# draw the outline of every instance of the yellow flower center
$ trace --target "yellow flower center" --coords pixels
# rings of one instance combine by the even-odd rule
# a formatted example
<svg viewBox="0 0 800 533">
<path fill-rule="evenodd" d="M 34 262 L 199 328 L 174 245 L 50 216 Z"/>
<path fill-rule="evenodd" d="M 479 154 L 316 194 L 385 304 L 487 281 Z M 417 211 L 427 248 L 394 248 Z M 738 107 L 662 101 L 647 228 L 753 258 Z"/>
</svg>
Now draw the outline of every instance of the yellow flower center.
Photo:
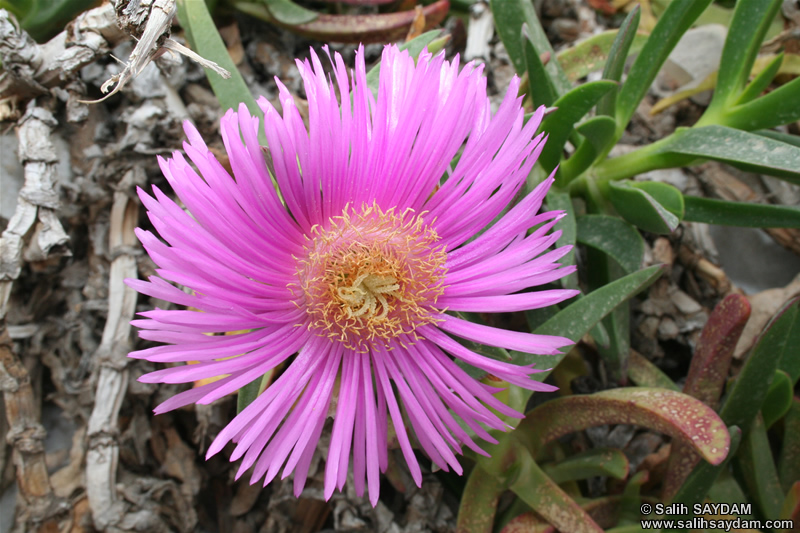
<svg viewBox="0 0 800 533">
<path fill-rule="evenodd" d="M 441 283 L 445 275 L 446 254 L 435 231 L 424 224 L 423 219 L 410 209 L 398 214 L 393 207 L 385 212 L 376 203 L 357 210 L 346 208 L 341 216 L 330 218 L 328 227 L 313 226 L 302 258 L 298 260 L 298 274 L 312 328 L 319 334 L 344 343 L 348 348 L 365 353 L 374 342 L 390 348 L 389 341 L 403 334 L 412 334 L 419 325 L 436 322 L 440 311 L 433 306 L 444 289 Z"/>
</svg>

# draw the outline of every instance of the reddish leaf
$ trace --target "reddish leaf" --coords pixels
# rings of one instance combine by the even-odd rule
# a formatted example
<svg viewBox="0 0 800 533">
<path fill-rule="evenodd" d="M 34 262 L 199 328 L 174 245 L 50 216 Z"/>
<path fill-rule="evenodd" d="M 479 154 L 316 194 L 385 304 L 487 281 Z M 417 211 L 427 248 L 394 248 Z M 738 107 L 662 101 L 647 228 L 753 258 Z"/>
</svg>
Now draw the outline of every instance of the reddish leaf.
<svg viewBox="0 0 800 533">
<path fill-rule="evenodd" d="M 711 464 L 719 464 L 727 455 L 730 443 L 730 438 L 726 426 L 715 412 L 703 403 L 687 395 L 663 389 L 631 387 L 600 392 L 590 395 L 564 397 L 547 402 L 528 413 L 516 432 L 535 457 L 545 444 L 566 434 L 605 424 L 632 424 L 646 427 L 689 442 L 700 455 Z"/>
<path fill-rule="evenodd" d="M 749 318 L 751 309 L 749 302 L 743 295 L 731 294 L 718 304 L 710 316 L 703 330 L 693 357 L 683 392 L 696 398 L 712 408 L 716 409 L 728 376 L 734 349 Z M 675 442 L 673 446 L 664 481 L 662 497 L 663 501 L 670 501 L 701 458 L 684 442 Z"/>
<path fill-rule="evenodd" d="M 311 22 L 292 26 L 284 26 L 293 32 L 308 38 L 323 41 L 331 41 L 358 44 L 363 43 L 380 43 L 394 41 L 405 37 L 417 13 L 413 10 L 394 13 L 361 15 L 321 15 Z M 425 18 L 425 29 L 431 29 L 443 21 L 449 10 L 449 0 L 440 0 L 432 4 L 424 7 L 422 11 Z"/>
</svg>

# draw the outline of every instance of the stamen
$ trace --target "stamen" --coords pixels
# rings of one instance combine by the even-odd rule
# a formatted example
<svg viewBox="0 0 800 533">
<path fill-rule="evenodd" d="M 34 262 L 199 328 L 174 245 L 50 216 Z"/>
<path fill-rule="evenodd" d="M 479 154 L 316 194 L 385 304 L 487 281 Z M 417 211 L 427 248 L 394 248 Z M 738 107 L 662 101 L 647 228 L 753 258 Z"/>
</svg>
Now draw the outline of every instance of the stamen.
<svg viewBox="0 0 800 533">
<path fill-rule="evenodd" d="M 398 215 L 393 207 L 384 213 L 375 203 L 356 210 L 346 208 L 341 216 L 331 218 L 327 229 L 317 226 L 312 228 L 304 258 L 298 259 L 298 276 L 306 301 L 306 311 L 312 318 L 312 328 L 319 334 L 343 343 L 350 348 L 364 353 L 373 342 L 388 347 L 388 341 L 402 334 L 412 334 L 419 325 L 436 322 L 440 313 L 433 305 L 444 290 L 440 282 L 444 279 L 446 255 L 435 231 L 424 224 L 422 217 L 409 208 Z"/>
</svg>

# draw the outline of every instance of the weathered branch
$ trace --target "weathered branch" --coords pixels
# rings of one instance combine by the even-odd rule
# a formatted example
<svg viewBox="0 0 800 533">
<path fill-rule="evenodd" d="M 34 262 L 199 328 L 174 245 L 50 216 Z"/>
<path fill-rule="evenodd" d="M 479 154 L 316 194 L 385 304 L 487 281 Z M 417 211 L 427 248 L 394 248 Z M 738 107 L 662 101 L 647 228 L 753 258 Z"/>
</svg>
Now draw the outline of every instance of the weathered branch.
<svg viewBox="0 0 800 533">
<path fill-rule="evenodd" d="M 112 48 L 128 36 L 117 27 L 113 6 L 105 4 L 80 15 L 62 32 L 45 44 L 39 45 L 22 31 L 7 11 L 0 8 L 0 60 L 4 66 L 0 76 L 0 102 L 21 100 L 47 93 L 53 87 L 64 85 L 73 79 L 81 68 L 103 56 Z M 0 106 L 0 119 L 6 118 L 11 109 Z"/>
<path fill-rule="evenodd" d="M 13 281 L 17 279 L 21 271 L 23 255 L 26 261 L 42 261 L 52 253 L 65 252 L 68 239 L 55 213 L 60 203 L 55 184 L 57 157 L 54 146 L 50 139 L 52 130 L 57 124 L 50 111 L 37 105 L 34 99 L 29 105 L 17 128 L 19 158 L 24 168 L 25 183 L 19 194 L 16 209 L 0 239 L 0 320 L 4 320 Z"/>
<path fill-rule="evenodd" d="M 38 420 L 33 390 L 28 372 L 14 352 L 13 344 L 5 326 L 5 320 L 0 320 L 0 389 L 3 393 L 5 408 L 9 429 L 6 439 L 12 447 L 12 456 L 16 471 L 16 477 L 19 494 L 24 505 L 17 505 L 18 513 L 16 520 L 19 529 L 48 530 L 56 531 L 60 516 L 64 515 L 69 509 L 53 493 L 46 467 L 44 447 L 45 430 Z"/>
<path fill-rule="evenodd" d="M 119 523 L 124 516 L 127 505 L 117 497 L 117 470 L 119 453 L 118 436 L 118 413 L 126 392 L 128 379 L 127 364 L 127 354 L 130 349 L 130 321 L 134 315 L 137 297 L 135 292 L 124 284 L 124 278 L 134 278 L 138 275 L 135 259 L 131 253 L 136 241 L 134 230 L 138 221 L 138 205 L 124 192 L 117 191 L 114 196 L 110 219 L 109 250 L 113 260 L 111 266 L 109 284 L 109 310 L 100 346 L 94 356 L 100 369 L 95 399 L 95 405 L 88 423 L 87 482 L 87 496 L 96 528 L 102 530 Z M 135 170 L 130 170 L 123 180 L 130 180 Z"/>
</svg>

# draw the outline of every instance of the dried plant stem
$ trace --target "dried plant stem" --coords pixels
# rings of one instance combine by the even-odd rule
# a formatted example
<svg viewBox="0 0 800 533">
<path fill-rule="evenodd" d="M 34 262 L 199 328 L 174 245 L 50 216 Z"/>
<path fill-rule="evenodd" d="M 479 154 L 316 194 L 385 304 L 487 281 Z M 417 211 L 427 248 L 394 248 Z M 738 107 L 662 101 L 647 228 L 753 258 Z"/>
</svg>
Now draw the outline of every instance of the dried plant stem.
<svg viewBox="0 0 800 533">
<path fill-rule="evenodd" d="M 130 251 L 135 243 L 134 229 L 138 219 L 138 205 L 123 192 L 115 192 L 111 213 L 109 236 L 109 249 L 114 258 L 111 265 L 109 285 L 109 305 L 108 316 L 101 342 L 95 357 L 100 368 L 94 407 L 88 424 L 87 481 L 87 494 L 96 529 L 103 530 L 120 522 L 124 516 L 127 505 L 117 497 L 116 479 L 119 450 L 118 440 L 118 413 L 126 392 L 128 378 L 127 365 L 127 354 L 130 349 L 130 321 L 134 315 L 136 303 L 136 293 L 124 284 L 124 278 L 135 278 L 137 274 L 136 262 Z"/>
<path fill-rule="evenodd" d="M 57 124 L 49 110 L 38 106 L 34 99 L 29 105 L 17 128 L 20 160 L 24 166 L 25 183 L 19 195 L 16 209 L 0 239 L 0 388 L 3 392 L 9 430 L 6 439 L 13 447 L 12 453 L 21 501 L 18 505 L 17 524 L 19 530 L 49 530 L 56 527 L 57 516 L 65 510 L 53 493 L 45 464 L 43 443 L 45 431 L 38 418 L 39 410 L 36 405 L 28 371 L 14 352 L 14 346 L 8 333 L 5 319 L 13 282 L 19 277 L 23 260 L 38 261 L 47 259 L 49 255 L 64 251 L 68 238 L 55 214 L 59 203 L 58 195 L 54 188 L 57 158 L 51 139 L 52 128 Z"/>
<path fill-rule="evenodd" d="M 12 21 L 8 12 L 0 9 L 0 58 L 6 67 L 0 74 L 0 103 L 8 100 L 25 99 L 35 95 L 46 94 L 50 88 L 62 85 L 73 79 L 80 69 L 103 56 L 112 48 L 128 36 L 117 27 L 113 6 L 105 4 L 82 14 L 64 31 L 46 43 L 41 45 L 34 41 Z M 0 105 L 0 118 L 11 112 L 10 106 Z"/>
<path fill-rule="evenodd" d="M 22 501 L 17 504 L 18 512 L 16 520 L 18 530 L 57 531 L 59 518 L 68 510 L 53 493 L 46 467 L 44 447 L 43 443 L 46 433 L 38 418 L 38 410 L 35 404 L 33 390 L 28 372 L 14 352 L 13 344 L 2 319 L 0 323 L 0 389 L 3 393 L 6 415 L 9 425 L 9 431 L 5 439 L 12 445 L 12 456 L 16 471 L 17 486 Z"/>
</svg>

